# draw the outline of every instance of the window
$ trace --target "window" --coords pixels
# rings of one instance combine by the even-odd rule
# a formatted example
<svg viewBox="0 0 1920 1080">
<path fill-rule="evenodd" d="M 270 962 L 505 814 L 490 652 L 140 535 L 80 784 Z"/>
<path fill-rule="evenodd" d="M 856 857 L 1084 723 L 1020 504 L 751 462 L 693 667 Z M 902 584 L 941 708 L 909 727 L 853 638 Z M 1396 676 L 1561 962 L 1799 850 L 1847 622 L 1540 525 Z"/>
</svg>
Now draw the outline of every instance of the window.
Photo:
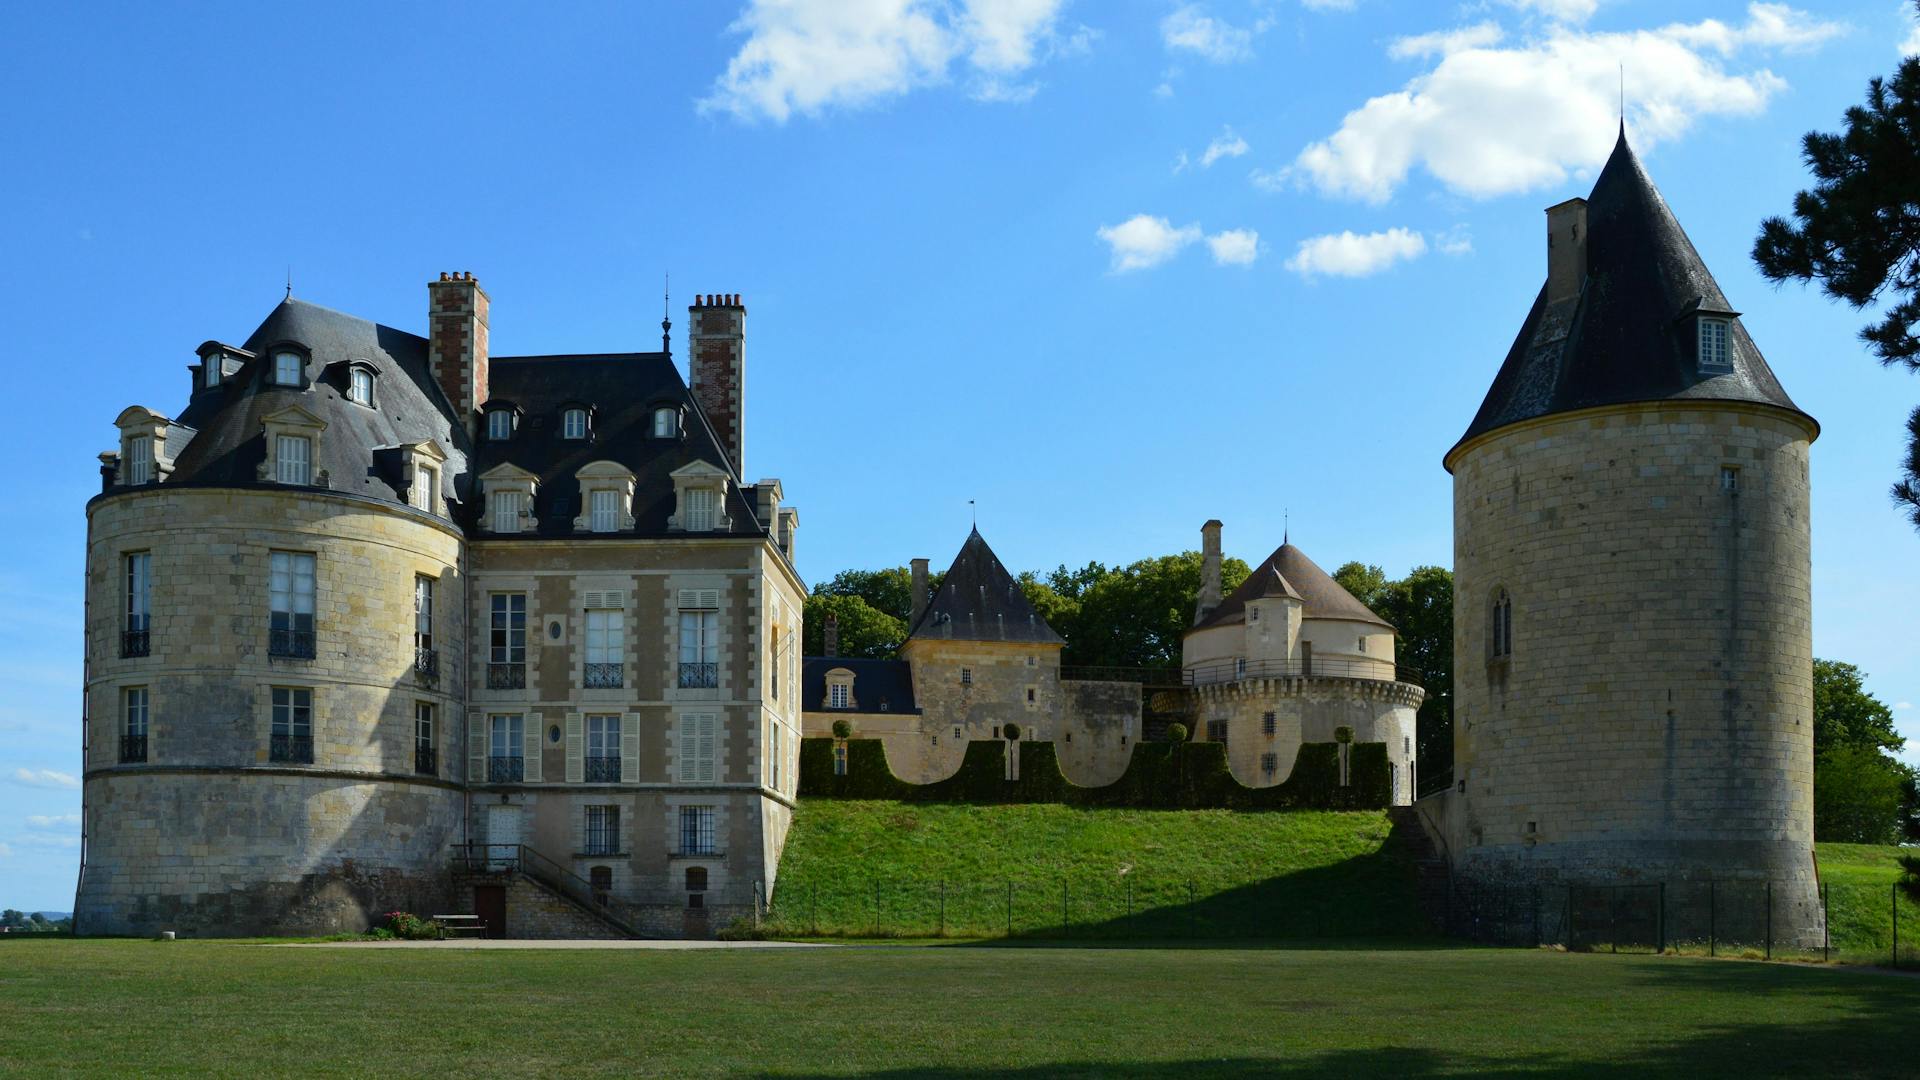
<svg viewBox="0 0 1920 1080">
<path fill-rule="evenodd" d="M 618 491 L 604 490 L 592 490 L 590 497 L 590 530 L 597 533 L 610 533 L 618 530 L 619 510 L 620 499 Z"/>
<path fill-rule="evenodd" d="M 780 642 L 780 631 L 779 627 L 773 627 L 770 632 L 769 652 L 770 656 L 770 663 L 771 695 L 774 700 L 778 701 L 780 690 L 781 660 Z"/>
<path fill-rule="evenodd" d="M 151 578 L 150 573 L 151 557 L 149 552 L 133 552 L 124 556 L 125 607 L 121 656 L 126 657 L 139 657 L 149 655 L 150 637 Z"/>
<path fill-rule="evenodd" d="M 769 721 L 768 763 L 770 787 L 777 791 L 782 790 L 782 765 L 783 761 L 782 732 L 779 724 Z"/>
<path fill-rule="evenodd" d="M 962 667 L 960 674 L 960 684 L 963 686 L 971 686 L 973 683 L 973 673 L 971 669 Z"/>
<path fill-rule="evenodd" d="M 129 687 L 122 690 L 123 717 L 119 761 L 123 763 L 141 763 L 147 760 L 148 713 L 149 701 L 147 687 Z"/>
<path fill-rule="evenodd" d="M 683 526 L 686 531 L 711 531 L 713 527 L 713 490 L 706 488 L 691 488 L 686 491 L 687 507 Z"/>
<path fill-rule="evenodd" d="M 488 689 L 518 689 L 525 687 L 526 637 L 526 593 L 495 593 L 490 595 L 489 651 Z"/>
<path fill-rule="evenodd" d="M 512 412 L 507 409 L 493 409 L 487 413 L 487 438 L 492 441 L 505 441 L 511 437 L 514 425 Z"/>
<path fill-rule="evenodd" d="M 515 714 L 490 716 L 490 739 L 487 778 L 488 782 L 518 782 L 524 779 L 524 722 L 522 716 Z"/>
<path fill-rule="evenodd" d="M 270 656 L 312 659 L 316 655 L 314 618 L 316 585 L 315 557 L 312 553 L 277 552 L 270 553 Z"/>
<path fill-rule="evenodd" d="M 837 683 L 829 686 L 829 699 L 828 703 L 830 708 L 843 709 L 850 707 L 850 689 L 845 683 Z"/>
<path fill-rule="evenodd" d="M 1260 766 L 1263 776 L 1271 778 L 1277 774 L 1277 754 L 1272 752 L 1262 753 L 1260 760 Z"/>
<path fill-rule="evenodd" d="M 311 439 L 305 436 L 277 435 L 276 440 L 276 477 L 279 483 L 305 485 L 311 483 Z"/>
<path fill-rule="evenodd" d="M 1245 676 L 1247 668 L 1247 661 L 1245 657 L 1235 659 L 1235 666 L 1234 673 L 1236 678 Z"/>
<path fill-rule="evenodd" d="M 705 892 L 708 888 L 708 871 L 706 867 L 693 866 L 686 868 L 684 879 L 685 887 L 688 892 Z"/>
<path fill-rule="evenodd" d="M 603 906 L 609 903 L 612 886 L 612 868 L 605 866 L 595 866 L 590 869 L 590 887 L 594 898 L 597 903 Z"/>
<path fill-rule="evenodd" d="M 563 414 L 563 438 L 570 440 L 582 440 L 587 438 L 588 428 L 588 415 L 585 409 L 577 408 L 569 408 Z"/>
<path fill-rule="evenodd" d="M 1504 588 L 1496 592 L 1491 613 L 1490 642 L 1491 656 L 1496 659 L 1507 657 L 1511 655 L 1513 645 L 1512 634 L 1512 608 L 1510 596 Z"/>
<path fill-rule="evenodd" d="M 687 855 L 715 855 L 714 840 L 714 809 L 710 807 L 680 807 L 680 853 Z"/>
<path fill-rule="evenodd" d="M 293 387 L 302 385 L 304 364 L 303 359 L 299 354 L 291 352 L 281 352 L 274 355 L 273 370 L 273 381 L 276 385 Z"/>
<path fill-rule="evenodd" d="M 619 850 L 619 806 L 594 805 L 585 807 L 586 818 L 585 855 L 608 855 L 617 854 Z"/>
<path fill-rule="evenodd" d="M 586 611 L 586 652 L 584 685 L 591 689 L 619 688 L 623 686 L 624 620 L 622 611 L 601 609 Z"/>
<path fill-rule="evenodd" d="M 1275 711 L 1265 711 L 1262 717 L 1262 735 L 1273 736 L 1277 733 L 1277 715 Z"/>
<path fill-rule="evenodd" d="M 269 757 L 271 761 L 309 764 L 313 763 L 312 706 L 312 690 L 307 688 L 274 687 L 272 691 L 272 713 Z"/>
<path fill-rule="evenodd" d="M 370 368 L 356 366 L 349 370 L 348 399 L 360 405 L 372 406 L 374 375 Z"/>
<path fill-rule="evenodd" d="M 415 670 L 417 675 L 428 681 L 437 679 L 437 654 L 434 648 L 433 619 L 433 579 L 425 576 L 416 576 L 414 595 L 414 620 Z"/>
<path fill-rule="evenodd" d="M 1026 690 L 1026 703 L 1031 704 L 1036 703 L 1036 689 L 1029 686 Z"/>
<path fill-rule="evenodd" d="M 415 773 L 429 776 L 437 774 L 437 755 L 434 740 L 435 718 L 435 705 L 429 702 L 416 702 L 415 713 Z"/>
<path fill-rule="evenodd" d="M 224 374 L 223 367 L 223 353 L 212 353 L 203 358 L 203 387 L 212 388 L 220 385 Z"/>
<path fill-rule="evenodd" d="M 1247 620 L 1250 622 L 1258 622 L 1260 615 L 1260 608 L 1250 605 L 1247 609 Z"/>
<path fill-rule="evenodd" d="M 1699 366 L 1701 370 L 1723 372 L 1732 370 L 1729 348 L 1730 323 L 1727 319 L 1709 318 L 1700 318 L 1698 325 Z"/>
<path fill-rule="evenodd" d="M 439 471 L 436 467 L 422 464 L 415 467 L 410 502 L 415 507 L 433 513 L 437 513 L 437 499 L 439 492 Z"/>
<path fill-rule="evenodd" d="M 1366 651 L 1366 639 L 1364 635 L 1357 638 L 1357 651 L 1364 654 Z"/>
<path fill-rule="evenodd" d="M 499 533 L 516 533 L 521 531 L 525 508 L 526 493 L 518 490 L 493 491 L 490 495 L 491 505 L 492 531 Z"/>
<path fill-rule="evenodd" d="M 717 717 L 713 714 L 686 714 L 681 717 L 676 757 L 679 783 L 710 783 L 715 781 L 718 750 L 717 741 Z"/>
<path fill-rule="evenodd" d="M 844 742 L 836 742 L 834 749 L 834 775 L 843 776 L 847 774 L 847 748 Z"/>
<path fill-rule="evenodd" d="M 1224 719 L 1208 720 L 1207 731 L 1207 737 L 1209 741 L 1218 742 L 1224 744 L 1228 742 L 1228 721 Z"/>
<path fill-rule="evenodd" d="M 711 606 L 717 608 L 717 594 L 710 590 L 682 590 L 680 617 L 680 659 L 678 685 L 682 688 L 717 688 L 717 610 L 688 610 L 689 599 L 706 606 L 711 598 Z"/>
<path fill-rule="evenodd" d="M 128 441 L 128 458 L 125 483 L 132 485 L 144 485 L 152 482 L 154 475 L 153 437 L 149 435 L 132 436 Z"/>
<path fill-rule="evenodd" d="M 655 410 L 653 417 L 653 437 L 665 439 L 675 437 L 677 427 L 675 410 L 668 408 L 660 408 Z"/>
<path fill-rule="evenodd" d="M 1738 467 L 1728 466 L 1723 466 L 1720 471 L 1721 477 L 1721 489 L 1726 492 L 1737 493 L 1739 489 L 1739 479 L 1740 471 Z"/>
<path fill-rule="evenodd" d="M 587 717 L 587 741 L 584 778 L 587 782 L 616 783 L 622 780 L 620 751 L 621 737 L 621 718 L 618 714 L 606 715 L 591 715 Z"/>
</svg>

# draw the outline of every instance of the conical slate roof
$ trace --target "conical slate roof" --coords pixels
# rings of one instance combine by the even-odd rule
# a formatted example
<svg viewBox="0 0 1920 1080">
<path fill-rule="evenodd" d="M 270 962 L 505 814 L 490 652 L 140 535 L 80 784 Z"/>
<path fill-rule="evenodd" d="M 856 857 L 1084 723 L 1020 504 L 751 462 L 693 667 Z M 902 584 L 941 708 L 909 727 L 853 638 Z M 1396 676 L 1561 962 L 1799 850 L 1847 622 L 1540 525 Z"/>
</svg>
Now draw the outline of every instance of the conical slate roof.
<svg viewBox="0 0 1920 1080">
<path fill-rule="evenodd" d="M 1033 610 L 1021 589 L 977 530 L 972 531 L 921 618 L 909 634 L 909 639 L 1064 644 L 1064 640 Z"/>
<path fill-rule="evenodd" d="M 1369 609 L 1295 546 L 1285 542 L 1261 564 L 1217 607 L 1187 633 L 1218 626 L 1245 622 L 1245 606 L 1249 600 L 1276 595 L 1289 595 L 1303 601 L 1303 618 L 1324 618 L 1370 623 L 1392 629 L 1391 624 Z"/>
<path fill-rule="evenodd" d="M 1689 314 L 1702 310 L 1734 315 L 1721 290 L 1627 142 L 1624 128 L 1587 201 L 1588 273 L 1581 296 L 1549 305 L 1544 284 L 1474 420 L 1454 448 L 1486 432 L 1525 420 L 1604 405 L 1673 400 L 1743 402 L 1773 406 L 1805 416 L 1784 391 L 1740 321 L 1732 319 L 1730 373 L 1700 372 L 1697 362 L 1697 329 Z"/>
</svg>

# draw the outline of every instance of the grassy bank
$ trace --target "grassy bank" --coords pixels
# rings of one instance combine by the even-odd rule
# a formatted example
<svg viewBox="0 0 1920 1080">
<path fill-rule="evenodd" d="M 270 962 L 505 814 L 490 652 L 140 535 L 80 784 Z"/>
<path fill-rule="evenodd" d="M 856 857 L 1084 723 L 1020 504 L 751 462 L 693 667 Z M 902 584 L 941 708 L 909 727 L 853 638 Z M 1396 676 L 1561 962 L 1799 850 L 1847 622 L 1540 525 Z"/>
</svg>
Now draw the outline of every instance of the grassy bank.
<svg viewBox="0 0 1920 1080">
<path fill-rule="evenodd" d="M 1823 843 L 1816 846 L 1823 884 L 1827 890 L 1829 931 L 1835 956 L 1849 961 L 1888 963 L 1893 945 L 1895 886 L 1901 874 L 1897 858 L 1912 851 L 1894 846 Z M 1902 894 L 1897 901 L 1902 963 L 1920 962 L 1920 906 Z"/>
</svg>

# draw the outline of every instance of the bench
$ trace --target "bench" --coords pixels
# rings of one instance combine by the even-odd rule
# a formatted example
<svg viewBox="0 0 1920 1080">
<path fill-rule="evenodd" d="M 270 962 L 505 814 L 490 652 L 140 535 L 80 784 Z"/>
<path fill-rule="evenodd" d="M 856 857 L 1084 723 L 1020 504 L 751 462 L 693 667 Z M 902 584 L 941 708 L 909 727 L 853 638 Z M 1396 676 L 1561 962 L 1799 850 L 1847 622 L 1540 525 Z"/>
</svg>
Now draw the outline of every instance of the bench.
<svg viewBox="0 0 1920 1080">
<path fill-rule="evenodd" d="M 436 922 L 440 924 L 449 936 L 483 936 L 487 928 L 485 923 L 476 914 L 437 914 L 430 917 Z"/>
</svg>

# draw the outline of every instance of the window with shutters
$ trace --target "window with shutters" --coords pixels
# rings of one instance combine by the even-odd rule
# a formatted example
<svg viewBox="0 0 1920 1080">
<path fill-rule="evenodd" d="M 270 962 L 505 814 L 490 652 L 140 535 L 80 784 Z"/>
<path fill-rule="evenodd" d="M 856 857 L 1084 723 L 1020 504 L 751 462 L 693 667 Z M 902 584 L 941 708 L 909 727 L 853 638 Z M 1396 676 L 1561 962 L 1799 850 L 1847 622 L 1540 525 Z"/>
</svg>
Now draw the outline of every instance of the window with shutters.
<svg viewBox="0 0 1920 1080">
<path fill-rule="evenodd" d="M 125 597 L 121 652 L 122 658 L 143 657 L 150 654 L 151 588 L 151 556 L 149 552 L 133 552 L 124 555 L 124 577 Z"/>
<path fill-rule="evenodd" d="M 128 458 L 125 482 L 132 485 L 142 485 L 150 483 L 154 476 L 153 437 L 145 435 L 139 435 L 128 439 Z"/>
<path fill-rule="evenodd" d="M 281 484 L 302 485 L 310 484 L 312 479 L 311 460 L 312 441 L 309 437 L 296 435 L 278 435 L 276 439 L 276 478 Z"/>
<path fill-rule="evenodd" d="M 713 519 L 714 492 L 707 488 L 691 488 L 686 491 L 687 507 L 683 517 L 684 527 L 687 531 L 700 532 L 713 531 Z"/>
<path fill-rule="evenodd" d="M 272 692 L 272 707 L 269 760 L 274 762 L 311 764 L 314 760 L 312 721 L 312 692 L 310 688 L 288 687 L 273 687 Z"/>
<path fill-rule="evenodd" d="M 310 659 L 316 656 L 315 627 L 316 560 L 312 553 L 275 551 L 270 553 L 269 581 L 270 603 L 270 625 L 269 656 Z"/>
<path fill-rule="evenodd" d="M 434 741 L 435 731 L 436 707 L 432 702 L 416 702 L 414 724 L 415 772 L 422 775 L 437 775 L 437 749 Z"/>
<path fill-rule="evenodd" d="M 584 781 L 591 783 L 616 783 L 622 781 L 621 743 L 621 716 L 617 714 L 591 715 L 586 717 L 587 738 L 584 774 Z"/>
<path fill-rule="evenodd" d="M 487 775 L 488 782 L 518 782 L 524 780 L 524 718 L 517 714 L 498 714 L 490 717 Z"/>
<path fill-rule="evenodd" d="M 767 754 L 768 770 L 768 785 L 775 791 L 782 791 L 782 730 L 776 722 L 769 721 Z"/>
<path fill-rule="evenodd" d="M 523 530 L 523 520 L 526 515 L 526 493 L 518 490 L 504 490 L 490 493 L 491 515 L 491 531 L 498 533 L 517 533 Z"/>
<path fill-rule="evenodd" d="M 415 466 L 410 503 L 417 508 L 433 513 L 438 513 L 439 469 L 434 466 L 421 464 Z"/>
<path fill-rule="evenodd" d="M 624 635 L 624 611 L 601 608 L 586 611 L 586 650 L 584 684 L 587 689 L 621 688 L 623 683 Z"/>
<path fill-rule="evenodd" d="M 715 714 L 684 714 L 680 717 L 676 751 L 678 781 L 682 783 L 711 783 L 717 781 L 718 749 L 718 719 Z"/>
<path fill-rule="evenodd" d="M 525 592 L 490 593 L 488 689 L 520 689 L 525 687 L 527 600 Z"/>
<path fill-rule="evenodd" d="M 680 855 L 716 855 L 714 840 L 714 808 L 705 806 L 680 808 Z"/>
<path fill-rule="evenodd" d="M 597 533 L 605 533 L 617 531 L 619 527 L 619 493 L 609 490 L 595 490 L 590 493 L 590 530 Z"/>
<path fill-rule="evenodd" d="M 619 853 L 619 806 L 593 805 L 585 807 L 585 855 L 611 855 Z"/>
<path fill-rule="evenodd" d="M 119 761 L 123 763 L 143 763 L 149 759 L 147 749 L 149 696 L 147 687 L 127 687 L 122 690 L 122 720 Z"/>
<path fill-rule="evenodd" d="M 770 660 L 769 665 L 771 697 L 777 702 L 780 692 L 782 659 L 780 647 L 781 641 L 780 629 L 776 626 L 770 629 L 769 652 Z"/>
<path fill-rule="evenodd" d="M 718 687 L 717 668 L 718 590 L 704 589 L 681 589 L 679 593 L 679 655 L 678 686 L 682 688 L 714 688 Z"/>
</svg>

